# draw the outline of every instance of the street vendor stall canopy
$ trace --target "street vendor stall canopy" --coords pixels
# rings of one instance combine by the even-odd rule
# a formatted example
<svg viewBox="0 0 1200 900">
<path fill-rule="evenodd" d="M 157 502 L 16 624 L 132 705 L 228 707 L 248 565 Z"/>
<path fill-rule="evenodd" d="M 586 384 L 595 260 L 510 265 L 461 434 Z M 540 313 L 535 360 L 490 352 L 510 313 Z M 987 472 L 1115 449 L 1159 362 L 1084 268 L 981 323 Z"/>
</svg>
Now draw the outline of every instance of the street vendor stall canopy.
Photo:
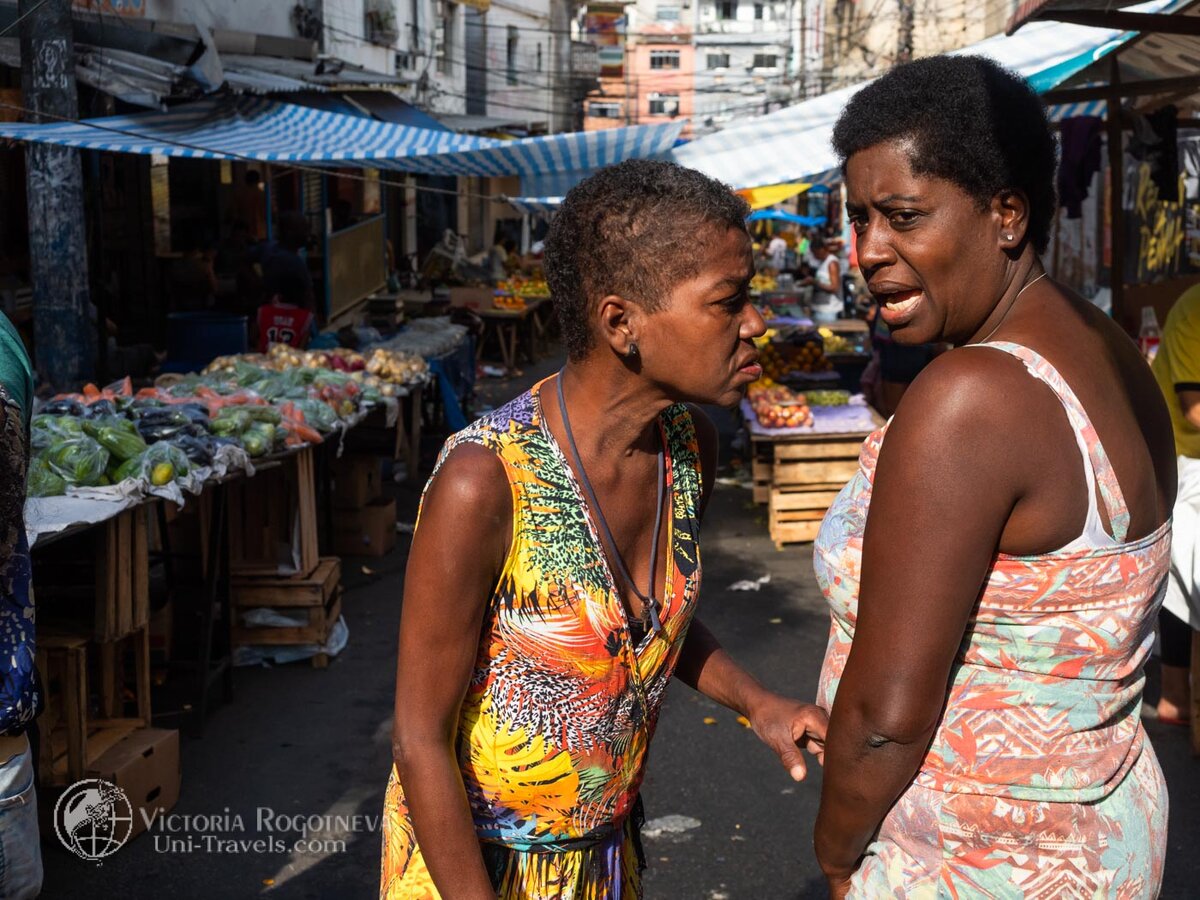
<svg viewBox="0 0 1200 900">
<path fill-rule="evenodd" d="M 688 143 L 672 151 L 671 158 L 678 163 L 703 171 L 740 189 L 797 181 L 829 184 L 840 180 L 839 161 L 830 143 L 835 123 L 851 97 L 869 81 L 837 90 Z M 1136 32 L 1052 22 L 1036 22 L 1012 36 L 997 36 L 956 51 L 956 55 L 979 55 L 989 57 L 1025 76 L 1040 94 L 1053 90 L 1137 36 Z M 1103 100 L 1090 98 L 1051 108 L 1051 117 L 1057 120 L 1070 116 L 1102 114 Z M 1159 12 L 1184 6 L 1195 0 L 1155 0 L 1135 8 L 1144 12 Z"/>
<path fill-rule="evenodd" d="M 811 216 L 799 215 L 777 210 L 757 210 L 750 213 L 746 222 L 752 222 L 768 220 L 785 222 L 806 227 L 815 227 L 826 224 L 827 218 L 823 216 Z"/>
<path fill-rule="evenodd" d="M 243 160 L 334 167 L 357 167 L 429 174 L 491 177 L 518 175 L 536 184 L 548 179 L 576 180 L 584 173 L 628 159 L 659 155 L 672 148 L 683 126 L 682 121 L 585 133 L 568 133 L 514 140 L 498 140 L 402 125 L 253 97 L 238 97 L 189 103 L 164 113 L 148 113 L 49 124 L 0 123 L 1 138 L 112 152 L 192 158 Z"/>
</svg>

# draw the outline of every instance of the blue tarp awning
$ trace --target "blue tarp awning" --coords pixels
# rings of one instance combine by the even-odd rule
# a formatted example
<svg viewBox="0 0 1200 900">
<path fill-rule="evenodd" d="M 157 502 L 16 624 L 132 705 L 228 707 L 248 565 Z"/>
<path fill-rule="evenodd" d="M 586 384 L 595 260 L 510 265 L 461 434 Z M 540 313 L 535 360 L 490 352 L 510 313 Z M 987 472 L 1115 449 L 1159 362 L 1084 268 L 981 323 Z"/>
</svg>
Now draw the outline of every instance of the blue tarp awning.
<svg viewBox="0 0 1200 900">
<path fill-rule="evenodd" d="M 753 222 L 767 220 L 782 221 L 807 227 L 814 227 L 825 224 L 828 219 L 824 216 L 807 216 L 794 214 L 778 210 L 765 209 L 752 212 L 747 218 L 747 222 Z"/>
<path fill-rule="evenodd" d="M 673 145 L 684 123 L 678 121 L 657 125 L 628 127 L 595 132 L 560 134 L 515 140 L 497 140 L 396 124 L 260 98 L 240 97 L 196 102 L 167 111 L 51 124 L 0 123 L 0 138 L 114 152 L 194 158 L 251 160 L 265 162 L 385 169 L 435 175 L 502 176 L 573 181 L 598 168 L 628 159 L 662 154 Z"/>
<path fill-rule="evenodd" d="M 670 156 L 676 162 L 702 171 L 739 189 L 797 181 L 809 181 L 819 185 L 840 181 L 839 161 L 830 144 L 834 125 L 851 97 L 870 81 L 839 89 L 770 114 L 750 119 L 675 149 Z M 1136 37 L 1137 33 L 1052 22 L 1028 24 L 1017 35 L 993 37 L 955 52 L 990 57 L 1023 75 L 1039 93 L 1048 92 Z M 1103 114 L 1103 101 L 1049 110 L 1054 120 L 1070 116 Z M 1155 0 L 1136 9 L 1151 12 L 1185 5 L 1193 0 Z"/>
</svg>

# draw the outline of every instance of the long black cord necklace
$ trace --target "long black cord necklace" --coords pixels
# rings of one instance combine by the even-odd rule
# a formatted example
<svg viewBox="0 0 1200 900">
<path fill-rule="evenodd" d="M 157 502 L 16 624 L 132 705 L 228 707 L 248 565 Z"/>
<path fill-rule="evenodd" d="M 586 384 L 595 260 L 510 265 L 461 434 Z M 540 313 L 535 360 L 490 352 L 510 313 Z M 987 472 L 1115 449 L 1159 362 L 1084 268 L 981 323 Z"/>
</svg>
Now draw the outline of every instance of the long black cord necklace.
<svg viewBox="0 0 1200 900">
<path fill-rule="evenodd" d="M 666 494 L 665 451 L 661 445 L 658 452 L 658 482 L 657 505 L 651 551 L 651 561 L 648 593 L 644 594 L 638 589 L 620 553 L 584 468 L 572 431 L 563 392 L 563 371 L 556 377 L 558 402 L 565 432 L 579 478 L 593 512 L 595 520 L 607 541 L 607 548 L 602 541 L 601 551 L 615 566 L 622 579 L 643 604 L 643 628 L 647 614 L 655 634 L 661 634 L 662 626 L 659 614 L 659 601 L 654 598 L 661 526 L 664 513 Z"/>
</svg>

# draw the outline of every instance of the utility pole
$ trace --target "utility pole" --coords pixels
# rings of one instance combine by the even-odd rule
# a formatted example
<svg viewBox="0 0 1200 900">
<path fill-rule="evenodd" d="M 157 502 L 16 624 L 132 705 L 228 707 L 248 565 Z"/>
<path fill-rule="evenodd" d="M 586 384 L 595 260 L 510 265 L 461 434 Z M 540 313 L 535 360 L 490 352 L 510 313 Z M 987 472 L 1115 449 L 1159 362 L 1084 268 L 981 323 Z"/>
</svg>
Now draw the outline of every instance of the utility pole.
<svg viewBox="0 0 1200 900">
<path fill-rule="evenodd" d="M 76 149 L 30 142 L 26 146 L 29 252 L 33 295 L 34 336 L 37 367 L 42 380 L 64 389 L 92 377 L 96 330 L 92 325 L 88 283 L 81 160 Z M 41 114 L 31 118 L 36 122 L 77 119 L 78 109 L 70 0 L 18 0 L 24 107 Z"/>
<path fill-rule="evenodd" d="M 574 130 L 574 97 L 571 25 L 574 5 L 573 0 L 550 0 L 550 28 L 552 35 L 554 51 L 554 90 L 552 107 L 555 111 L 550 130 L 556 133 Z"/>
<path fill-rule="evenodd" d="M 913 36 L 915 12 L 914 0 L 899 0 L 899 27 L 896 63 L 899 64 L 911 61 L 913 57 Z"/>
</svg>

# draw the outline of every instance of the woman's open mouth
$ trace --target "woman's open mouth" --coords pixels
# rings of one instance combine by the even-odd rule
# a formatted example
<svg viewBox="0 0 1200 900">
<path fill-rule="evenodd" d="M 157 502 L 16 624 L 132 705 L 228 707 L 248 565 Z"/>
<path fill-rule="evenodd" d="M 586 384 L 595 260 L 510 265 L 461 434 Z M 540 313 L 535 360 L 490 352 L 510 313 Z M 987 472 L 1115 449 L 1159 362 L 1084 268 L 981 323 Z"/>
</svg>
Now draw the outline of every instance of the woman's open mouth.
<svg viewBox="0 0 1200 900">
<path fill-rule="evenodd" d="M 916 314 L 924 298 L 924 292 L 917 289 L 876 294 L 876 298 L 880 307 L 880 314 L 889 327 L 895 327 L 908 323 Z"/>
</svg>

